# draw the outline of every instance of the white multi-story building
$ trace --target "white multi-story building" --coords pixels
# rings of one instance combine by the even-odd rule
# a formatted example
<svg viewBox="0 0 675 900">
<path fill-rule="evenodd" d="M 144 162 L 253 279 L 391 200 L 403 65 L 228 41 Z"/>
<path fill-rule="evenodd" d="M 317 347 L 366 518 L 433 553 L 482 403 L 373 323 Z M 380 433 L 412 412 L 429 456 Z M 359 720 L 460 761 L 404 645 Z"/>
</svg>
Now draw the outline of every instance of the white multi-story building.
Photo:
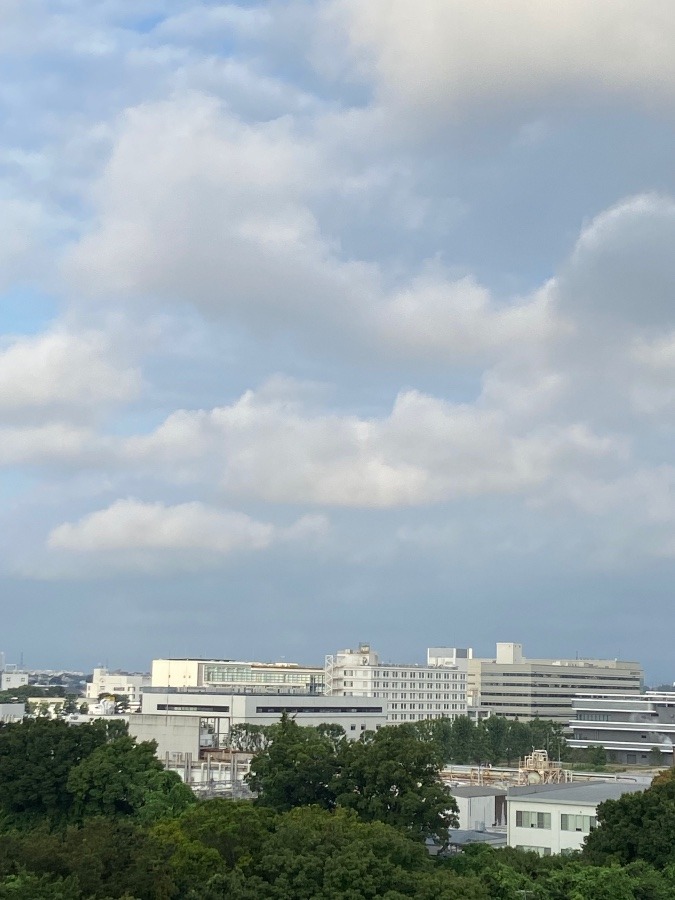
<svg viewBox="0 0 675 900">
<path fill-rule="evenodd" d="M 589 691 L 640 694 L 643 684 L 643 670 L 637 662 L 596 659 L 529 659 L 524 656 L 522 643 L 497 643 L 495 657 L 491 659 L 472 657 L 468 659 L 468 697 L 471 706 L 478 706 L 490 712 L 510 719 L 526 721 L 537 717 L 556 721 L 566 725 L 572 716 L 572 701 L 576 694 Z"/>
<path fill-rule="evenodd" d="M 325 657 L 326 695 L 376 698 L 386 702 L 387 720 L 389 724 L 440 718 L 454 718 L 467 713 L 466 691 L 467 663 L 471 651 L 452 648 L 429 648 L 426 665 L 382 663 L 369 644 L 362 644 L 355 650 L 347 649 Z"/>
<path fill-rule="evenodd" d="M 240 687 L 274 686 L 300 690 L 322 695 L 324 688 L 324 669 L 317 666 L 307 666 L 292 662 L 248 662 L 242 661 L 187 658 L 163 658 L 153 660 L 152 667 L 151 683 L 153 687 L 213 687 L 217 688 Z"/>
<path fill-rule="evenodd" d="M 536 785 L 510 788 L 507 797 L 507 845 L 523 850 L 536 852 L 542 856 L 572 853 L 581 849 L 588 833 L 596 827 L 597 806 L 608 799 L 619 799 L 623 794 L 644 791 L 646 784 L 615 782 L 585 782 L 558 784 Z"/>
<path fill-rule="evenodd" d="M 141 704 L 141 695 L 143 688 L 150 686 L 151 680 L 148 674 L 117 671 L 110 672 L 107 668 L 99 667 L 93 669 L 92 681 L 86 685 L 86 701 L 93 703 L 98 702 L 101 696 L 126 696 L 129 701 L 130 709 L 139 709 Z"/>
</svg>

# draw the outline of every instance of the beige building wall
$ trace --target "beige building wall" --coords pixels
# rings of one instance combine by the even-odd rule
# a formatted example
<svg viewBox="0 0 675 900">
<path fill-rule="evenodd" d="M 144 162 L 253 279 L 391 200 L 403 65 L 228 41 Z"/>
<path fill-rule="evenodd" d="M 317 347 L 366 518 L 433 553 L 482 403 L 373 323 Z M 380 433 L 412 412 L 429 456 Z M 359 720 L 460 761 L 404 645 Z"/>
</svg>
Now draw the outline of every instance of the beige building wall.
<svg viewBox="0 0 675 900">
<path fill-rule="evenodd" d="M 572 701 L 577 694 L 591 692 L 632 693 L 639 694 L 643 687 L 644 673 L 639 663 L 631 661 L 592 659 L 527 659 L 523 654 L 522 644 L 497 644 L 497 651 L 494 659 L 476 658 L 468 660 L 467 691 L 470 705 L 479 706 L 495 714 L 524 721 L 539 717 L 567 724 L 572 716 Z"/>
</svg>

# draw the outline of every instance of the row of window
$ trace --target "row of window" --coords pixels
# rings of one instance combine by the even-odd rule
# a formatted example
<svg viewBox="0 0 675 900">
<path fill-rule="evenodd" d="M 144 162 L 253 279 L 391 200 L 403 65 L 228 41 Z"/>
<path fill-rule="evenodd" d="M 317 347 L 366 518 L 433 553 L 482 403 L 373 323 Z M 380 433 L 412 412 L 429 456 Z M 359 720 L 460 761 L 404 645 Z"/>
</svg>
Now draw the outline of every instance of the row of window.
<svg viewBox="0 0 675 900">
<path fill-rule="evenodd" d="M 345 714 L 380 714 L 384 711 L 382 707 L 325 707 L 311 706 L 307 707 L 301 706 L 259 706 L 255 708 L 257 713 L 270 713 L 279 714 L 285 712 L 289 714 L 311 714 L 311 715 L 340 713 Z"/>
<path fill-rule="evenodd" d="M 524 811 L 518 810 L 516 813 L 516 827 L 533 828 L 551 830 L 551 813 L 542 812 Z M 597 824 L 597 820 L 595 816 L 583 815 L 561 814 L 560 827 L 562 831 L 574 831 L 587 833 L 595 828 Z"/>
<path fill-rule="evenodd" d="M 498 675 L 495 673 L 486 673 L 482 675 L 483 680 L 487 677 L 512 678 L 553 678 L 567 680 L 595 680 L 618 681 L 626 682 L 633 684 L 640 681 L 640 675 L 637 673 L 629 673 L 621 675 L 614 675 L 606 674 L 606 670 L 597 668 L 593 674 L 583 674 L 577 673 L 567 674 L 563 672 L 555 672 L 551 673 L 535 671 L 533 672 L 514 672 L 500 671 Z"/>
<path fill-rule="evenodd" d="M 212 705 L 208 706 L 202 705 L 198 706 L 194 705 L 181 704 L 177 703 L 171 704 L 166 703 L 164 704 L 157 704 L 157 709 L 164 711 L 180 711 L 184 712 L 188 711 L 193 712 L 229 712 L 230 708 L 229 705 L 217 706 L 219 705 Z"/>
<path fill-rule="evenodd" d="M 466 698 L 464 693 L 434 693 L 416 693 L 412 692 L 408 693 L 391 692 L 386 695 L 391 700 L 416 700 L 424 700 L 428 701 L 437 700 L 458 700 L 462 701 Z M 379 697 L 380 693 L 374 692 L 373 697 Z"/>
<path fill-rule="evenodd" d="M 412 710 L 416 709 L 423 710 L 426 708 L 428 710 L 436 709 L 440 707 L 440 705 L 429 703 L 425 704 L 421 703 L 416 705 L 415 703 L 390 703 L 390 709 L 395 710 L 399 709 L 404 710 L 408 708 Z M 456 710 L 458 707 L 458 703 L 443 703 L 442 708 L 446 710 L 451 708 Z"/>
<path fill-rule="evenodd" d="M 436 672 L 402 672 L 382 670 L 375 673 L 377 677 L 384 679 L 389 678 L 400 680 L 400 679 L 421 680 L 465 680 L 466 676 L 463 674 L 444 672 L 440 671 Z M 350 678 L 357 677 L 364 677 L 363 670 L 356 670 L 346 669 L 342 671 L 342 677 Z M 369 676 L 372 670 L 367 670 Z"/>
<path fill-rule="evenodd" d="M 433 719 L 454 719 L 459 713 L 433 712 L 427 712 L 425 713 L 390 713 L 388 719 L 391 721 L 410 721 L 417 720 L 419 721 Z"/>
</svg>

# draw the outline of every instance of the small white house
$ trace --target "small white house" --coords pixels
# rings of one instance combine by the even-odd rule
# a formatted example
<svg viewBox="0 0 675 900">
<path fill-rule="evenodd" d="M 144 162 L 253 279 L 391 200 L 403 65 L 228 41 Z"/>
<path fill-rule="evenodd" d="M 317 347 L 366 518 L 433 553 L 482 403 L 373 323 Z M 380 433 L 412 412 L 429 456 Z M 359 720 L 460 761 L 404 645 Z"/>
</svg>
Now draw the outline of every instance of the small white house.
<svg viewBox="0 0 675 900">
<path fill-rule="evenodd" d="M 625 794 L 643 791 L 646 785 L 627 782 L 602 781 L 539 785 L 511 788 L 507 794 L 508 813 L 507 842 L 509 846 L 538 853 L 543 856 L 555 854 L 565 854 L 580 850 L 587 835 L 596 825 L 597 808 L 603 801 L 617 799 Z"/>
</svg>

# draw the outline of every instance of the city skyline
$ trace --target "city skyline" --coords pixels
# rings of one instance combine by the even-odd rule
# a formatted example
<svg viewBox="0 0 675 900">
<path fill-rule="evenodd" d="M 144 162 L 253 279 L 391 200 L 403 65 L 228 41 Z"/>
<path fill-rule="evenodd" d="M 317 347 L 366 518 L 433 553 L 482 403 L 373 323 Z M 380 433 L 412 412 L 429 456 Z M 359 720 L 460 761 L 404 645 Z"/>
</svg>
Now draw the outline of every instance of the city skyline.
<svg viewBox="0 0 675 900">
<path fill-rule="evenodd" d="M 271 4 L 141 0 L 137 3 L 23 0 L 0 11 L 2 57 L 0 203 L 7 237 L 0 251 L 0 583 L 7 660 L 84 669 L 109 658 L 125 669 L 162 656 L 313 659 L 368 638 L 388 660 L 444 644 L 490 653 L 497 641 L 518 640 L 539 657 L 606 657 L 641 661 L 652 684 L 673 680 L 671 585 L 675 576 L 675 263 L 675 174 L 672 167 L 675 9 L 663 0 L 552 3 L 427 0 L 412 16 L 405 0 L 280 0 Z"/>
</svg>

